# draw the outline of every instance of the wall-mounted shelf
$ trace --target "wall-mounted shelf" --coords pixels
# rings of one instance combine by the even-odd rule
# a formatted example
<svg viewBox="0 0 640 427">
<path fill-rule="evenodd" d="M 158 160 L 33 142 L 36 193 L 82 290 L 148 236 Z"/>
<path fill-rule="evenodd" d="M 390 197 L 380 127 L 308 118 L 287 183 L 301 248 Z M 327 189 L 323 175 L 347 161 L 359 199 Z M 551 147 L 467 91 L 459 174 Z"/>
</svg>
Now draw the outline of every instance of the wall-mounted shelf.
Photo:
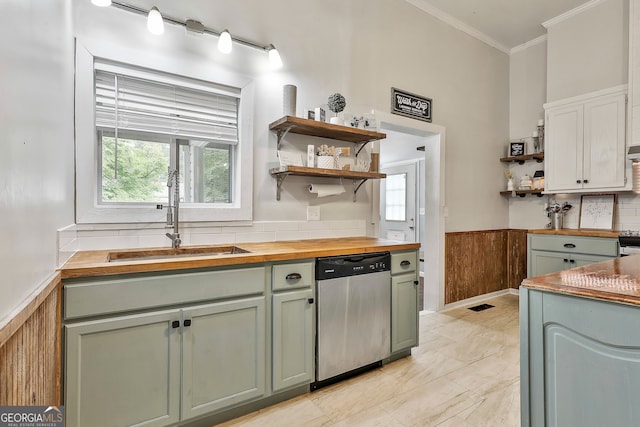
<svg viewBox="0 0 640 427">
<path fill-rule="evenodd" d="M 285 166 L 271 169 L 269 173 L 277 179 L 277 200 L 280 200 L 281 187 L 286 177 L 290 175 L 297 176 L 322 177 L 325 178 L 341 178 L 353 180 L 354 182 L 353 200 L 356 201 L 356 194 L 360 187 L 369 179 L 381 179 L 386 177 L 386 174 L 371 172 L 363 172 L 327 169 L 311 168 L 295 166 Z"/>
<path fill-rule="evenodd" d="M 276 131 L 278 148 L 279 150 L 282 138 L 289 132 L 303 135 L 327 138 L 344 141 L 361 145 L 356 152 L 356 156 L 362 149 L 369 142 L 386 138 L 386 134 L 368 130 L 338 125 L 312 120 L 289 116 L 285 116 L 280 119 L 270 124 L 269 129 L 275 133 Z"/>
<path fill-rule="evenodd" d="M 544 152 L 541 153 L 537 153 L 517 156 L 506 157 L 500 158 L 500 161 L 508 163 L 511 162 L 516 162 L 521 165 L 525 163 L 525 161 L 534 160 L 538 163 L 544 162 Z"/>
<path fill-rule="evenodd" d="M 537 197 L 542 197 L 545 195 L 541 192 L 544 190 L 515 190 L 515 194 L 520 197 L 524 197 L 529 194 L 539 196 Z M 513 191 L 501 191 L 499 194 L 512 196 Z"/>
<path fill-rule="evenodd" d="M 355 152 L 356 157 L 369 142 L 387 138 L 386 134 L 368 130 L 338 125 L 290 116 L 285 116 L 270 124 L 269 129 L 277 134 L 277 145 L 279 151 L 282 138 L 289 132 L 303 135 L 327 138 L 360 145 Z M 270 169 L 270 174 L 277 179 L 277 188 L 276 199 L 280 201 L 281 188 L 284 181 L 288 175 L 329 178 L 336 178 L 353 180 L 354 187 L 353 194 L 353 199 L 355 203 L 357 191 L 368 179 L 379 179 L 386 178 L 385 174 L 374 172 L 360 172 L 343 170 L 325 169 L 296 166 L 282 166 L 282 167 Z"/>
</svg>

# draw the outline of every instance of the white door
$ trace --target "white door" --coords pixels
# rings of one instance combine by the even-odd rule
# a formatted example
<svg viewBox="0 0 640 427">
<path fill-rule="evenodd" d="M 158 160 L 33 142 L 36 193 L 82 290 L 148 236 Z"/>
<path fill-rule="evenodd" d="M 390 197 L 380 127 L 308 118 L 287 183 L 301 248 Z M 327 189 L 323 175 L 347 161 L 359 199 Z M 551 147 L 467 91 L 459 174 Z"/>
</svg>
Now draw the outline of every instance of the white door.
<svg viewBox="0 0 640 427">
<path fill-rule="evenodd" d="M 413 163 L 404 165 L 382 168 L 381 172 L 387 175 L 386 179 L 381 180 L 380 211 L 380 237 L 393 240 L 415 242 L 417 241 L 417 225 L 416 202 L 417 186 L 416 173 L 417 163 Z"/>
</svg>

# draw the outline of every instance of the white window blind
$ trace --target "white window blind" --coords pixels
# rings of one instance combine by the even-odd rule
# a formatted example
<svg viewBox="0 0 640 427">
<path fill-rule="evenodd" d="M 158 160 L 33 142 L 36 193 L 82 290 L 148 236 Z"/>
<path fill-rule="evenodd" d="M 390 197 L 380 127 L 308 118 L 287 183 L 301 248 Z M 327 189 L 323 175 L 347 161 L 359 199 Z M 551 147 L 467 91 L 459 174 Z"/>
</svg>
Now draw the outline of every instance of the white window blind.
<svg viewBox="0 0 640 427">
<path fill-rule="evenodd" d="M 187 139 L 195 139 L 211 141 L 227 145 L 236 145 L 238 141 L 238 121 L 239 93 L 234 93 L 234 88 L 198 87 L 199 82 L 171 82 L 171 77 L 154 75 L 152 79 L 144 79 L 145 72 L 137 73 L 143 76 L 122 74 L 116 66 L 104 65 L 100 68 L 96 63 L 95 78 L 96 126 L 105 128 L 165 134 Z"/>
</svg>

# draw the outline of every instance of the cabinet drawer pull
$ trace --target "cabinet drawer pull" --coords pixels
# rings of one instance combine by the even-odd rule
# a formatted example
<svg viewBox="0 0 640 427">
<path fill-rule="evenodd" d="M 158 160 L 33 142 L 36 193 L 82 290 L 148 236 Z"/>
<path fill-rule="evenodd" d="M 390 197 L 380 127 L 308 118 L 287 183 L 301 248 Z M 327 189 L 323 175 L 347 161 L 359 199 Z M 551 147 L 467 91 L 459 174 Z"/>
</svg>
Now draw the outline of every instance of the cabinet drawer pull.
<svg viewBox="0 0 640 427">
<path fill-rule="evenodd" d="M 188 327 L 191 326 L 192 321 L 190 320 L 192 319 L 188 319 L 184 320 L 184 324 L 183 322 L 184 327 Z"/>
<path fill-rule="evenodd" d="M 180 323 L 178 320 L 174 320 L 173 322 L 172 320 L 171 327 L 175 329 L 179 327 Z"/>
<path fill-rule="evenodd" d="M 290 273 L 284 278 L 287 280 L 300 280 L 302 277 L 302 275 L 298 273 Z"/>
<path fill-rule="evenodd" d="M 404 260 L 400 262 L 400 266 L 404 267 L 412 265 L 411 264 L 411 262 L 407 260 Z"/>
<path fill-rule="evenodd" d="M 419 281 L 415 280 L 417 281 L 414 281 L 414 286 L 418 286 L 419 285 Z"/>
<path fill-rule="evenodd" d="M 567 248 L 575 248 L 576 246 L 576 245 L 571 243 L 568 243 L 564 244 L 564 247 Z"/>
<path fill-rule="evenodd" d="M 563 260 L 565 263 L 570 261 L 567 259 L 563 259 Z"/>
<path fill-rule="evenodd" d="M 583 182 L 586 184 L 589 182 L 588 178 L 587 180 L 586 178 Z"/>
<path fill-rule="evenodd" d="M 582 181 L 580 180 L 576 180 L 577 185 L 578 184 L 582 183 Z"/>
<path fill-rule="evenodd" d="M 309 298 L 308 301 L 309 304 L 313 304 L 314 302 L 314 298 Z"/>
<path fill-rule="evenodd" d="M 568 261 L 571 263 L 575 263 L 575 260 L 571 259 Z"/>
</svg>

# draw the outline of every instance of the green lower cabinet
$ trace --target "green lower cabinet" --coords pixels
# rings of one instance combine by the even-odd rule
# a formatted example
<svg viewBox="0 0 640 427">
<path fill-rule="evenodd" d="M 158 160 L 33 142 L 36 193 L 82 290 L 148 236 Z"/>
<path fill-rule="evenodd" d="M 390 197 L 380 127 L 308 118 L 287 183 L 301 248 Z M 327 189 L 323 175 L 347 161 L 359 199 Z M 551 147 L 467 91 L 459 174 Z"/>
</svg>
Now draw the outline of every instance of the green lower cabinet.
<svg viewBox="0 0 640 427">
<path fill-rule="evenodd" d="M 309 289 L 273 294 L 273 361 L 272 374 L 273 390 L 277 391 L 300 385 L 312 383 L 314 376 L 313 365 L 314 355 L 313 322 L 314 308 L 313 291 Z"/>
<path fill-rule="evenodd" d="M 521 288 L 520 298 L 521 352 L 521 426 L 526 427 L 562 427 L 569 426 L 592 427 L 610 426 L 623 427 L 640 427 L 640 413 L 638 407 L 640 392 L 640 308 L 623 304 Z"/>
<path fill-rule="evenodd" d="M 183 329 L 182 416 L 183 420 L 208 413 L 265 395 L 265 298 L 261 296 L 242 300 L 216 303 L 183 310 Z M 185 323 L 190 320 L 190 327 Z"/>
<path fill-rule="evenodd" d="M 67 427 L 84 426 L 100 427 L 125 426 L 165 426 L 179 421 L 180 411 L 181 344 L 180 329 L 171 326 L 180 320 L 180 310 L 170 310 L 80 323 L 66 326 L 66 373 L 65 396 L 66 422 Z"/>
<path fill-rule="evenodd" d="M 261 296 L 180 309 L 133 315 L 66 325 L 66 395 L 67 427 L 154 426 L 164 426 L 257 398 L 265 394 L 265 297 Z"/>
<path fill-rule="evenodd" d="M 418 345 L 418 290 L 416 273 L 403 274 L 391 277 L 391 349 L 392 353 L 398 351 L 407 349 Z"/>
<path fill-rule="evenodd" d="M 530 252 L 530 273 L 529 277 L 534 277 L 567 269 L 586 265 L 615 258 L 610 256 L 582 254 L 571 254 L 559 252 L 532 250 Z"/>
</svg>

